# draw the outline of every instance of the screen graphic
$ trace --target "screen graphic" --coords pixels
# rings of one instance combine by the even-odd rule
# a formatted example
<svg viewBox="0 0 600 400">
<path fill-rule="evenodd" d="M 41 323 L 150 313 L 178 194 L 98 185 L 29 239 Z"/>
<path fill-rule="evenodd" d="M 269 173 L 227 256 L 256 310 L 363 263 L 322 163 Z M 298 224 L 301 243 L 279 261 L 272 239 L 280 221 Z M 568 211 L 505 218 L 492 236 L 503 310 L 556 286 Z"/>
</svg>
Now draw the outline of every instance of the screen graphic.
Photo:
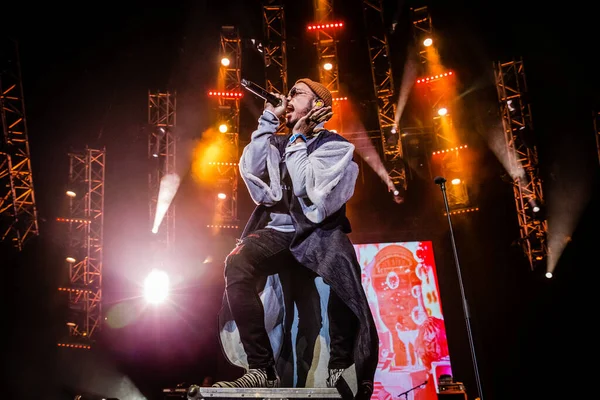
<svg viewBox="0 0 600 400">
<path fill-rule="evenodd" d="M 362 271 L 362 281 L 376 324 L 380 343 L 379 348 L 379 362 L 375 378 L 373 399 L 437 400 L 437 382 L 440 375 L 452 375 L 444 321 L 438 286 L 432 243 L 428 241 L 413 242 L 368 244 L 354 244 L 356 252 Z"/>
</svg>

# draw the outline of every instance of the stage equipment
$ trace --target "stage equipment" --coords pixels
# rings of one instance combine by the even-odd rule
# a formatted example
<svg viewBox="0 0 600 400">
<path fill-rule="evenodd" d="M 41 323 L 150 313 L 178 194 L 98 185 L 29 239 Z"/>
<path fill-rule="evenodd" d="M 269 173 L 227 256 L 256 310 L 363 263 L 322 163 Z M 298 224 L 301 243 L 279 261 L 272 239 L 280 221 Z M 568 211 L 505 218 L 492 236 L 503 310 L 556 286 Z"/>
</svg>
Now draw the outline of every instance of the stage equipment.
<svg viewBox="0 0 600 400">
<path fill-rule="evenodd" d="M 287 56 L 287 43 L 285 13 L 284 6 L 280 4 L 265 4 L 263 7 L 263 26 L 265 43 L 263 53 L 265 65 L 265 82 L 267 92 L 287 95 L 288 91 Z M 282 132 L 285 128 L 285 124 L 283 121 L 279 126 L 277 132 Z"/>
<path fill-rule="evenodd" d="M 363 0 L 363 14 L 367 31 L 369 54 L 374 92 L 377 98 L 378 118 L 383 154 L 389 176 L 396 187 L 400 187 L 405 191 L 407 187 L 406 169 L 404 162 L 402 139 L 395 122 L 396 114 L 396 108 L 395 89 L 392 70 L 390 52 L 384 21 L 382 0 Z"/>
<path fill-rule="evenodd" d="M 526 99 L 528 91 L 523 61 L 521 60 L 494 63 L 495 79 L 507 153 L 510 166 L 508 171 L 523 171 L 523 175 L 513 174 L 512 183 L 520 230 L 520 242 L 523 250 L 528 259 L 532 270 L 541 262 L 545 261 L 548 255 L 547 238 L 548 223 L 546 219 L 538 220 L 531 211 L 532 206 L 544 204 L 544 197 L 541 178 L 539 174 L 538 154 L 535 142 L 532 135 L 533 129 L 531 106 Z"/>
<path fill-rule="evenodd" d="M 69 153 L 69 185 L 84 189 L 74 197 L 68 196 L 69 206 L 69 216 L 65 218 L 58 218 L 57 221 L 68 225 L 68 235 L 69 241 L 68 254 L 69 283 L 58 290 L 68 295 L 68 312 L 67 318 L 68 336 L 58 346 L 90 349 L 89 344 L 93 341 L 97 331 L 101 328 L 103 318 L 102 311 L 103 246 L 105 167 L 106 152 L 104 148 L 100 149 L 87 148 L 82 151 Z M 74 344 L 86 344 L 86 346 L 70 346 Z"/>
<path fill-rule="evenodd" d="M 481 386 L 479 371 L 471 328 L 470 313 L 464 289 L 461 271 L 454 235 L 451 216 L 446 193 L 446 179 L 440 176 L 434 177 L 434 183 L 440 186 L 442 194 L 449 226 L 449 230 L 452 248 L 457 274 L 461 295 L 463 309 L 466 325 L 472 360 L 477 389 L 480 400 L 483 400 L 483 394 Z"/>
<path fill-rule="evenodd" d="M 18 43 L 8 38 L 2 38 L 0 44 L 0 53 L 2 57 L 0 61 L 0 118 L 2 126 L 2 136 L 0 136 L 0 240 L 8 242 L 19 251 L 23 250 L 26 240 L 39 235 L 38 221 L 33 182 L 28 136 Z"/>
<path fill-rule="evenodd" d="M 166 176 L 176 174 L 176 146 L 177 140 L 175 132 L 176 122 L 176 93 L 167 92 L 148 92 L 148 123 L 149 127 L 148 144 L 148 155 L 150 163 L 150 168 L 148 176 L 149 188 L 149 229 L 154 229 L 155 220 L 162 179 Z M 156 232 L 156 241 L 166 250 L 171 248 L 175 240 L 175 205 L 170 203 Z"/>
<path fill-rule="evenodd" d="M 423 7 L 411 8 L 411 13 L 412 19 L 414 40 L 419 49 L 419 60 L 424 65 L 429 63 L 429 56 L 426 48 L 432 44 L 425 44 L 424 41 L 428 39 L 432 39 L 434 35 L 431 17 L 427 6 L 421 6 Z"/>
<path fill-rule="evenodd" d="M 333 5 L 333 0 L 313 0 L 313 7 L 315 19 L 312 29 L 307 30 L 315 35 L 315 43 L 317 55 L 317 62 L 319 73 L 319 82 L 325 86 L 331 93 L 333 98 L 340 97 L 339 64 L 337 48 L 337 41 L 336 33 L 344 24 L 340 25 L 340 21 L 335 19 Z M 343 127 L 342 106 L 338 103 L 333 103 L 332 109 L 333 113 L 332 118 L 327 122 L 328 129 L 340 132 L 344 132 Z M 338 25 L 337 29 L 330 29 L 336 22 Z M 330 64 L 330 68 L 327 69 L 323 67 L 326 64 Z"/>
<path fill-rule="evenodd" d="M 221 96 L 218 100 L 218 122 L 227 124 L 228 128 L 226 132 L 221 133 L 220 139 L 222 143 L 220 160 L 210 165 L 215 165 L 216 182 L 227 182 L 228 188 L 225 189 L 229 194 L 226 199 L 219 199 L 215 196 L 215 223 L 207 225 L 208 228 L 229 229 L 238 227 L 238 186 L 239 182 L 238 165 L 240 155 L 239 142 L 240 116 L 240 97 L 228 98 Z M 232 26 L 222 26 L 220 36 L 221 56 L 226 56 L 231 60 L 228 66 L 220 66 L 218 81 L 218 90 L 226 92 L 241 92 L 241 72 L 242 58 L 241 41 L 237 27 Z"/>
<path fill-rule="evenodd" d="M 186 392 L 187 400 L 198 400 L 206 398 L 226 398 L 230 399 L 239 398 L 276 399 L 342 399 L 336 388 L 223 388 L 203 387 L 196 385 L 191 385 Z M 176 391 L 182 389 L 173 389 Z"/>
</svg>

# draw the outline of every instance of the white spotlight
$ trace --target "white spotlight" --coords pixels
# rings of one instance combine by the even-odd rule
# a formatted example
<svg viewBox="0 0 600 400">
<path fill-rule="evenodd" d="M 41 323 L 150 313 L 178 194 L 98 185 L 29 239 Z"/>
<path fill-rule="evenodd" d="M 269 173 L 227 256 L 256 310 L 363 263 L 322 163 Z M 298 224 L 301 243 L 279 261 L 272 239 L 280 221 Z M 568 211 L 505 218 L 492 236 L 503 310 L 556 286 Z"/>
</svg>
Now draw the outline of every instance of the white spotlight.
<svg viewBox="0 0 600 400">
<path fill-rule="evenodd" d="M 150 273 L 146 278 L 144 282 L 144 296 L 149 303 L 158 304 L 164 302 L 168 295 L 169 289 L 169 278 L 166 272 L 154 269 Z"/>
</svg>

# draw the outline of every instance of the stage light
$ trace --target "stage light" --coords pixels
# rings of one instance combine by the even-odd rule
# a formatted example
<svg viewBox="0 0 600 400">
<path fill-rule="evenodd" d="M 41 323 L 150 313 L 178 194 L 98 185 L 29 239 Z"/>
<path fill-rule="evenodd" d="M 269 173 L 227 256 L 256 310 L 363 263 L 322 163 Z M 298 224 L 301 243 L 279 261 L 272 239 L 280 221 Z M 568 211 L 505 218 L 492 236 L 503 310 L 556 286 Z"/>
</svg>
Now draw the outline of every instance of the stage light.
<svg viewBox="0 0 600 400">
<path fill-rule="evenodd" d="M 443 116 L 447 115 L 448 111 L 446 108 L 443 107 L 439 109 L 437 113 L 439 114 L 437 115 Z"/>
<path fill-rule="evenodd" d="M 228 127 L 227 124 L 220 124 L 219 127 L 219 131 L 222 133 L 226 133 L 228 131 Z"/>
<path fill-rule="evenodd" d="M 76 193 L 75 192 L 71 190 L 67 190 L 66 193 L 66 194 L 68 197 L 72 197 L 72 198 L 76 197 Z"/>
<path fill-rule="evenodd" d="M 169 290 L 169 278 L 166 272 L 154 269 L 150 273 L 147 277 L 144 282 L 144 296 L 148 302 L 155 304 L 161 303 L 167 298 Z"/>
<path fill-rule="evenodd" d="M 428 47 L 432 45 L 433 41 L 431 38 L 427 38 L 423 41 L 423 45 L 426 47 Z"/>
<path fill-rule="evenodd" d="M 243 96 L 243 92 L 225 91 L 210 91 L 209 90 L 208 95 L 212 97 L 218 97 L 231 99 L 232 98 L 240 98 Z"/>
<path fill-rule="evenodd" d="M 328 71 L 332 70 L 333 68 L 333 64 L 329 62 L 327 62 L 323 64 L 323 68 Z"/>
<path fill-rule="evenodd" d="M 68 256 L 67 258 L 66 256 L 66 260 L 68 263 L 72 263 L 71 264 L 76 262 L 76 259 L 74 257 Z"/>
<path fill-rule="evenodd" d="M 415 83 L 430 83 L 446 77 L 451 77 L 454 75 L 452 71 L 442 73 L 426 77 L 418 78 Z"/>
<path fill-rule="evenodd" d="M 219 199 L 223 200 L 227 198 L 227 195 L 224 193 L 218 193 L 217 196 Z"/>
<path fill-rule="evenodd" d="M 230 65 L 230 61 L 229 58 L 225 57 L 224 56 L 221 60 L 221 64 L 226 67 Z"/>
<path fill-rule="evenodd" d="M 162 141 L 166 134 L 166 130 L 162 127 L 158 127 L 158 131 L 159 132 L 154 134 L 154 144 L 152 152 L 152 157 L 157 158 L 159 158 Z"/>
<path fill-rule="evenodd" d="M 458 178 L 454 178 L 456 179 L 452 179 L 451 182 L 453 185 L 457 185 L 461 183 L 461 180 Z"/>
<path fill-rule="evenodd" d="M 307 29 L 310 31 L 318 30 L 331 29 L 338 29 L 343 27 L 345 25 L 341 22 L 334 22 L 330 23 L 325 23 L 312 25 L 308 25 Z"/>
</svg>

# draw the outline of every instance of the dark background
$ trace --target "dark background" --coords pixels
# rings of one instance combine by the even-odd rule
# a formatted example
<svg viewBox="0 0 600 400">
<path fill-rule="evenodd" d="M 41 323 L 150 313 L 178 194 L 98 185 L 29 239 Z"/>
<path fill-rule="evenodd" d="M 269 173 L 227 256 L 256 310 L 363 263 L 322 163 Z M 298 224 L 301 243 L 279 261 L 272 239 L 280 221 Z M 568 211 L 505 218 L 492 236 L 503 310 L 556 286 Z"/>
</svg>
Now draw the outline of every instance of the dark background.
<svg viewBox="0 0 600 400">
<path fill-rule="evenodd" d="M 53 220 L 63 212 L 69 149 L 107 147 L 104 253 L 104 299 L 107 312 L 124 303 L 137 311 L 138 282 L 133 279 L 147 262 L 146 131 L 148 90 L 177 90 L 179 132 L 182 142 L 178 159 L 185 171 L 190 161 L 190 146 L 215 119 L 206 92 L 216 84 L 220 26 L 235 25 L 243 38 L 262 38 L 260 1 L 228 1 L 116 2 L 58 4 L 4 3 L 1 7 L 3 35 L 19 40 L 26 109 L 40 236 L 30 241 L 22 253 L 2 248 L 5 369 L 7 399 L 67 399 L 78 390 L 136 399 L 129 387 L 137 387 L 147 399 L 160 399 L 162 390 L 180 382 L 197 383 L 205 376 L 227 375 L 216 338 L 216 313 L 222 290 L 220 258 L 234 242 L 235 236 L 211 237 L 203 228 L 206 217 L 201 188 L 186 174 L 177 198 L 178 250 L 173 260 L 182 275 L 176 297 L 179 311 L 149 310 L 124 329 L 104 328 L 94 351 L 80 352 L 55 348 L 57 340 L 64 332 L 64 298 L 55 289 L 65 281 L 65 231 Z M 598 35 L 593 25 L 597 6 L 524 2 L 430 1 L 428 5 L 444 64 L 459 74 L 466 142 L 478 153 L 477 175 L 479 212 L 453 219 L 483 390 L 484 399 L 581 398 L 595 393 L 587 363 L 596 345 L 590 301 L 593 297 L 598 215 L 598 156 L 595 145 L 592 113 L 599 108 L 599 80 L 596 65 Z M 502 167 L 486 144 L 487 127 L 499 123 L 492 63 L 521 57 L 525 64 L 547 201 L 575 217 L 577 225 L 550 281 L 543 277 L 543 269 L 531 270 L 520 248 L 514 245 L 518 230 L 513 194 Z M 351 203 L 354 242 L 433 240 L 455 379 L 464 382 L 471 397 L 477 393 L 455 263 L 449 240 L 448 221 L 439 213 L 441 193 L 429 178 L 414 181 L 405 205 L 395 205 L 377 176 L 362 162 L 363 174 Z M 367 129 L 375 129 L 372 88 L 360 0 L 335 1 L 335 15 L 347 23 L 339 42 L 340 79 L 343 90 L 353 99 Z M 312 1 L 285 1 L 288 44 L 289 82 L 305 74 L 318 79 L 313 42 L 304 27 L 312 18 Z M 387 27 L 399 23 L 390 38 L 396 83 L 400 83 L 410 37 L 408 7 L 422 3 L 384 0 Z M 241 141 L 248 140 L 261 104 L 247 95 L 242 102 Z M 257 82 L 264 82 L 260 56 L 250 46 L 245 46 L 243 76 Z M 242 186 L 239 203 L 241 221 L 246 219 L 253 206 Z M 215 261 L 201 263 L 210 252 Z"/>
</svg>

